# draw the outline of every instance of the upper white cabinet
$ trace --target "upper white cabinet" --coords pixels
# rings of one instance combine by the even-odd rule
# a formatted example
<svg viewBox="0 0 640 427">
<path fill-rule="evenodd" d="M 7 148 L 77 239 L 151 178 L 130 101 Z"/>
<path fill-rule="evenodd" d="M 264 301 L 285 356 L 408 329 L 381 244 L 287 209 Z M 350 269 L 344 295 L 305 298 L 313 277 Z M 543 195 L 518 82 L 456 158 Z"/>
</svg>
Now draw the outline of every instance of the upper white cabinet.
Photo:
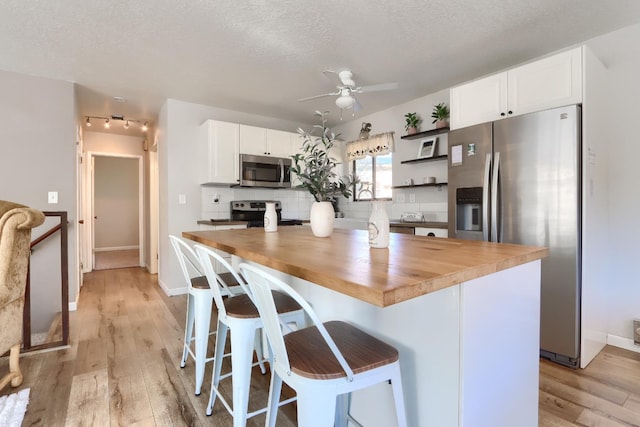
<svg viewBox="0 0 640 427">
<path fill-rule="evenodd" d="M 266 138 L 266 128 L 257 127 L 245 125 L 239 125 L 240 133 L 240 153 L 244 154 L 263 155 L 267 155 Z"/>
<path fill-rule="evenodd" d="M 451 109 L 450 128 L 455 129 L 508 117 L 582 102 L 582 47 L 571 50 L 520 66 L 513 69 L 458 86 L 451 89 Z"/>
<path fill-rule="evenodd" d="M 198 158 L 201 163 L 201 183 L 210 183 L 235 184 L 239 182 L 239 125 L 234 123 L 223 122 L 212 120 L 207 120 L 201 126 L 199 131 L 198 150 Z"/>
<path fill-rule="evenodd" d="M 249 154 L 265 156 L 280 157 L 287 157 L 291 155 L 291 133 L 277 130 L 245 125 L 240 125 L 240 152 L 243 154 Z"/>
</svg>

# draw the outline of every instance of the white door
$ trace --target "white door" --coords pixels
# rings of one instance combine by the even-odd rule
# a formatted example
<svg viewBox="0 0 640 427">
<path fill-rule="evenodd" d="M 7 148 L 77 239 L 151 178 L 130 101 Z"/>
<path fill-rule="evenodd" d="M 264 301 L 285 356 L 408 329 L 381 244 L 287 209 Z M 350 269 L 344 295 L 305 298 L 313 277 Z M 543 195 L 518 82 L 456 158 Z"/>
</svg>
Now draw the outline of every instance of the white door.
<svg viewBox="0 0 640 427">
<path fill-rule="evenodd" d="M 138 259 L 136 265 L 144 267 L 144 246 L 143 167 L 142 156 L 132 155 L 116 155 L 109 153 L 98 153 L 88 152 L 87 156 L 90 163 L 90 169 L 87 202 L 90 207 L 90 229 L 86 232 L 90 234 L 91 262 L 91 270 L 96 268 L 96 249 L 101 250 L 138 249 Z M 129 176 L 137 181 L 137 187 L 128 190 L 127 203 L 128 208 L 120 210 L 112 204 L 104 203 L 110 197 L 100 197 L 99 191 L 104 191 L 105 173 L 105 169 L 107 175 L 112 174 L 114 179 L 121 178 L 117 171 L 111 171 L 103 162 L 101 174 L 101 183 L 97 183 L 98 165 L 95 159 L 113 159 L 133 162 L 135 166 L 135 171 L 130 170 Z M 121 212 L 128 212 L 134 216 L 123 216 Z M 119 243 L 113 243 L 124 238 L 127 242 Z M 113 200 L 120 204 L 121 200 L 116 196 Z M 130 208 L 134 203 L 138 208 Z M 130 194 L 135 193 L 135 198 Z"/>
</svg>

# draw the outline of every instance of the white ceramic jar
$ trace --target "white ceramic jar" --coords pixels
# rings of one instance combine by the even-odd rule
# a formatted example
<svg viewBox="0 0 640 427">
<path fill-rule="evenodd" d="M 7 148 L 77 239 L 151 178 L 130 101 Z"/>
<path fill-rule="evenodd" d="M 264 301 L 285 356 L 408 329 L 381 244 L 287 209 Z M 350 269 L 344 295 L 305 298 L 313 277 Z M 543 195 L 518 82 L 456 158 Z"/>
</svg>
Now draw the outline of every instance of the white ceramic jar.
<svg viewBox="0 0 640 427">
<path fill-rule="evenodd" d="M 389 218 L 386 209 L 385 203 L 381 201 L 372 201 L 372 209 L 368 224 L 369 236 L 369 243 L 371 248 L 387 248 L 389 243 Z"/>
<path fill-rule="evenodd" d="M 265 232 L 277 232 L 277 215 L 275 207 L 275 203 L 271 202 L 266 202 L 266 208 L 264 216 L 264 228 Z"/>
</svg>

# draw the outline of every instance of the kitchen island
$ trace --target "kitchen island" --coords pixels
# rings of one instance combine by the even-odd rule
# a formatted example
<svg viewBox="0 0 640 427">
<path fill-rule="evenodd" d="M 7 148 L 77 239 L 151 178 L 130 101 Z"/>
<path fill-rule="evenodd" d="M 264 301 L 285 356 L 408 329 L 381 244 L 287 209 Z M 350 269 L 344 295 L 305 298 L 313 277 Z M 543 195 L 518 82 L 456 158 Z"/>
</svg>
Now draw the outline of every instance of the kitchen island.
<svg viewBox="0 0 640 427">
<path fill-rule="evenodd" d="M 183 237 L 226 252 L 270 269 L 298 290 L 313 306 L 322 320 L 339 319 L 354 323 L 399 349 L 409 426 L 537 426 L 540 277 L 540 259 L 549 254 L 545 248 L 424 237 L 391 233 L 389 249 L 369 249 L 367 232 L 360 230 L 336 230 L 329 238 L 315 238 L 308 227 L 280 227 L 276 233 L 266 233 L 260 227 L 241 230 L 184 232 Z M 390 385 L 382 384 L 354 394 L 352 412 L 362 424 L 393 426 L 395 422 Z"/>
</svg>

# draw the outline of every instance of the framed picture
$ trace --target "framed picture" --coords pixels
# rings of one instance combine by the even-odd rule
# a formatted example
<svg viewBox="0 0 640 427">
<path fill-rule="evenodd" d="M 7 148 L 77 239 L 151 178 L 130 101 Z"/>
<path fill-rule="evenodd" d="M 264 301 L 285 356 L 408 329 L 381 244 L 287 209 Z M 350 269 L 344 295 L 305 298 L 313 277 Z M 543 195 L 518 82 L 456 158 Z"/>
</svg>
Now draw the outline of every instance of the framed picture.
<svg viewBox="0 0 640 427">
<path fill-rule="evenodd" d="M 437 137 L 432 137 L 430 138 L 423 139 L 420 141 L 419 148 L 417 158 L 430 158 L 434 156 L 437 141 Z"/>
</svg>

